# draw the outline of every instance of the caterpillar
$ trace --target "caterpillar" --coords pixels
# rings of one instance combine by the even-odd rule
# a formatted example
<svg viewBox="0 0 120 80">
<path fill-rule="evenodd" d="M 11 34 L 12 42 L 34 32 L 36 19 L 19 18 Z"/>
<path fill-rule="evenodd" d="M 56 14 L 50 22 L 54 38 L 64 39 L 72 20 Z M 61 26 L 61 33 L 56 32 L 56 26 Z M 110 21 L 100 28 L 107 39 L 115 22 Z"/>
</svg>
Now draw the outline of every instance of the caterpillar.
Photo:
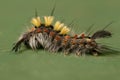
<svg viewBox="0 0 120 80">
<path fill-rule="evenodd" d="M 21 44 L 24 44 L 27 48 L 31 48 L 33 50 L 37 50 L 42 49 L 42 48 L 46 50 L 54 53 L 59 52 L 61 52 L 65 54 L 65 55 L 70 54 L 74 54 L 78 56 L 86 54 L 88 54 L 96 56 L 102 54 L 105 50 L 109 49 L 107 47 L 96 42 L 96 39 L 111 37 L 112 36 L 111 32 L 108 31 L 104 29 L 100 30 L 97 31 L 90 36 L 91 35 L 83 33 L 79 34 L 71 35 L 68 33 L 71 31 L 70 28 L 65 25 L 59 21 L 57 21 L 53 24 L 54 17 L 52 16 L 44 16 L 44 22 L 42 22 L 40 17 L 39 16 L 35 16 L 37 17 L 32 18 L 31 22 L 33 25 L 33 27 L 20 36 L 18 40 L 14 45 L 12 49 L 12 51 L 14 51 L 16 52 L 20 50 L 21 46 Z"/>
</svg>

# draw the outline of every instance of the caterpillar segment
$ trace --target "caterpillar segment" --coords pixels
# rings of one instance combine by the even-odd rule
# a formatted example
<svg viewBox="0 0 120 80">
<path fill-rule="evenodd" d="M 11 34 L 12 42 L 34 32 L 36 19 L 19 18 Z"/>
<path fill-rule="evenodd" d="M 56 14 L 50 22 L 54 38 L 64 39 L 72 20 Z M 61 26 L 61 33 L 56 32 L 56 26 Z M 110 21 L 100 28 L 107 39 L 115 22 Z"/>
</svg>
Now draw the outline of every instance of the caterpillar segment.
<svg viewBox="0 0 120 80">
<path fill-rule="evenodd" d="M 70 28 L 69 28 L 65 25 L 59 21 L 56 21 L 53 26 L 53 21 L 54 17 L 52 16 L 44 16 L 44 22 L 42 22 L 40 17 L 38 17 L 32 18 L 31 23 L 32 23 L 34 27 L 33 27 L 25 33 L 20 36 L 18 40 L 13 47 L 12 50 L 16 52 L 20 50 L 21 44 L 24 44 L 27 48 L 31 48 L 31 49 L 35 50 L 39 49 L 44 48 L 44 49 L 54 53 L 58 52 L 62 52 L 66 55 L 71 54 L 76 54 L 78 56 L 82 55 L 89 54 L 96 56 L 100 54 L 105 50 L 104 46 L 100 45 L 96 42 L 96 39 L 102 38 L 111 37 L 112 34 L 108 31 L 104 30 L 101 30 L 97 31 L 90 36 L 85 34 L 86 33 L 82 33 L 79 35 L 75 34 L 74 36 L 69 35 L 68 33 L 70 32 Z"/>
</svg>

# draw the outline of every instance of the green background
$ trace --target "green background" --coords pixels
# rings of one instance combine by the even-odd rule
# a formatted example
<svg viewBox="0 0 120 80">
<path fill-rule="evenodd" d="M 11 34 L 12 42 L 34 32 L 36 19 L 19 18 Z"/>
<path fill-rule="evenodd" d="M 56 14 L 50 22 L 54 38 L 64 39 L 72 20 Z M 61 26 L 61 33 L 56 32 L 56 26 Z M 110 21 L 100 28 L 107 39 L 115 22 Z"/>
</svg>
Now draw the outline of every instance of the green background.
<svg viewBox="0 0 120 80">
<path fill-rule="evenodd" d="M 116 21 L 106 29 L 113 33 L 113 37 L 108 39 L 102 39 L 98 41 L 104 44 L 109 45 L 119 50 L 120 44 L 120 31 L 119 33 L 120 25 L 120 0 L 0 0 L 0 80 L 120 80 L 120 53 L 115 55 L 110 55 L 94 57 L 95 56 L 88 56 L 76 57 L 75 55 L 65 56 L 62 54 L 52 54 L 46 51 L 42 50 L 41 50 L 37 52 L 30 50 L 25 50 L 23 51 L 19 54 L 14 54 L 16 53 L 10 51 L 14 43 L 20 35 L 20 34 L 24 32 L 28 29 L 27 28 L 31 26 L 30 21 L 33 16 L 34 18 L 34 13 L 35 9 L 37 9 L 40 16 L 49 15 L 54 4 L 56 3 L 56 8 L 54 16 L 56 17 L 55 20 L 63 20 L 66 25 L 70 23 L 72 20 L 76 20 L 74 29 L 76 33 L 80 33 L 86 30 L 91 24 L 95 24 L 95 25 L 92 30 L 94 31 L 97 30 L 101 29 L 111 21 Z"/>
</svg>

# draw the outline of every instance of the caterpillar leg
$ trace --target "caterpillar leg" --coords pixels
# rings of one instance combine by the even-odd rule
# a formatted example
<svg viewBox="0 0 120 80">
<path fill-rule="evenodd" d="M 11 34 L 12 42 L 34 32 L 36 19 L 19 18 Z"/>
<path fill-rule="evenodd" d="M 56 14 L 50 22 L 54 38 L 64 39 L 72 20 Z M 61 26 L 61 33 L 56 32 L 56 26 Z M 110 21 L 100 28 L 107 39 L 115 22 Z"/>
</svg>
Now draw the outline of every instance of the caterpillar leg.
<svg viewBox="0 0 120 80">
<path fill-rule="evenodd" d="M 81 51 L 77 51 L 75 54 L 77 55 L 75 56 L 81 56 Z"/>
<path fill-rule="evenodd" d="M 96 52 L 92 52 L 93 56 L 98 56 L 98 53 Z"/>
</svg>

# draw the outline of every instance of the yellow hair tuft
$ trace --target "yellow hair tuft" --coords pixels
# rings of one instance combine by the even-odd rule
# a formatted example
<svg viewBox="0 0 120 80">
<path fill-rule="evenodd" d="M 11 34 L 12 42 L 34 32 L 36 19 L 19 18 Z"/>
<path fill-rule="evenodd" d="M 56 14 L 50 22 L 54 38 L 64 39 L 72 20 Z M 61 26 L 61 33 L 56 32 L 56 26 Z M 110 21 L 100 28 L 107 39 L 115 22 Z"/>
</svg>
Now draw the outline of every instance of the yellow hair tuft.
<svg viewBox="0 0 120 80">
<path fill-rule="evenodd" d="M 52 16 L 44 16 L 45 24 L 45 26 L 50 26 L 52 24 L 54 17 Z"/>
<path fill-rule="evenodd" d="M 64 25 L 65 24 L 61 24 L 60 21 L 57 21 L 54 26 L 54 30 L 59 31 Z"/>
<path fill-rule="evenodd" d="M 33 18 L 31 22 L 34 26 L 38 27 L 42 24 L 41 23 L 40 17 L 35 17 L 37 18 Z"/>
<path fill-rule="evenodd" d="M 66 27 L 68 26 L 64 26 L 61 31 L 60 34 L 64 34 L 63 35 L 68 33 L 70 30 L 70 29 Z"/>
</svg>

